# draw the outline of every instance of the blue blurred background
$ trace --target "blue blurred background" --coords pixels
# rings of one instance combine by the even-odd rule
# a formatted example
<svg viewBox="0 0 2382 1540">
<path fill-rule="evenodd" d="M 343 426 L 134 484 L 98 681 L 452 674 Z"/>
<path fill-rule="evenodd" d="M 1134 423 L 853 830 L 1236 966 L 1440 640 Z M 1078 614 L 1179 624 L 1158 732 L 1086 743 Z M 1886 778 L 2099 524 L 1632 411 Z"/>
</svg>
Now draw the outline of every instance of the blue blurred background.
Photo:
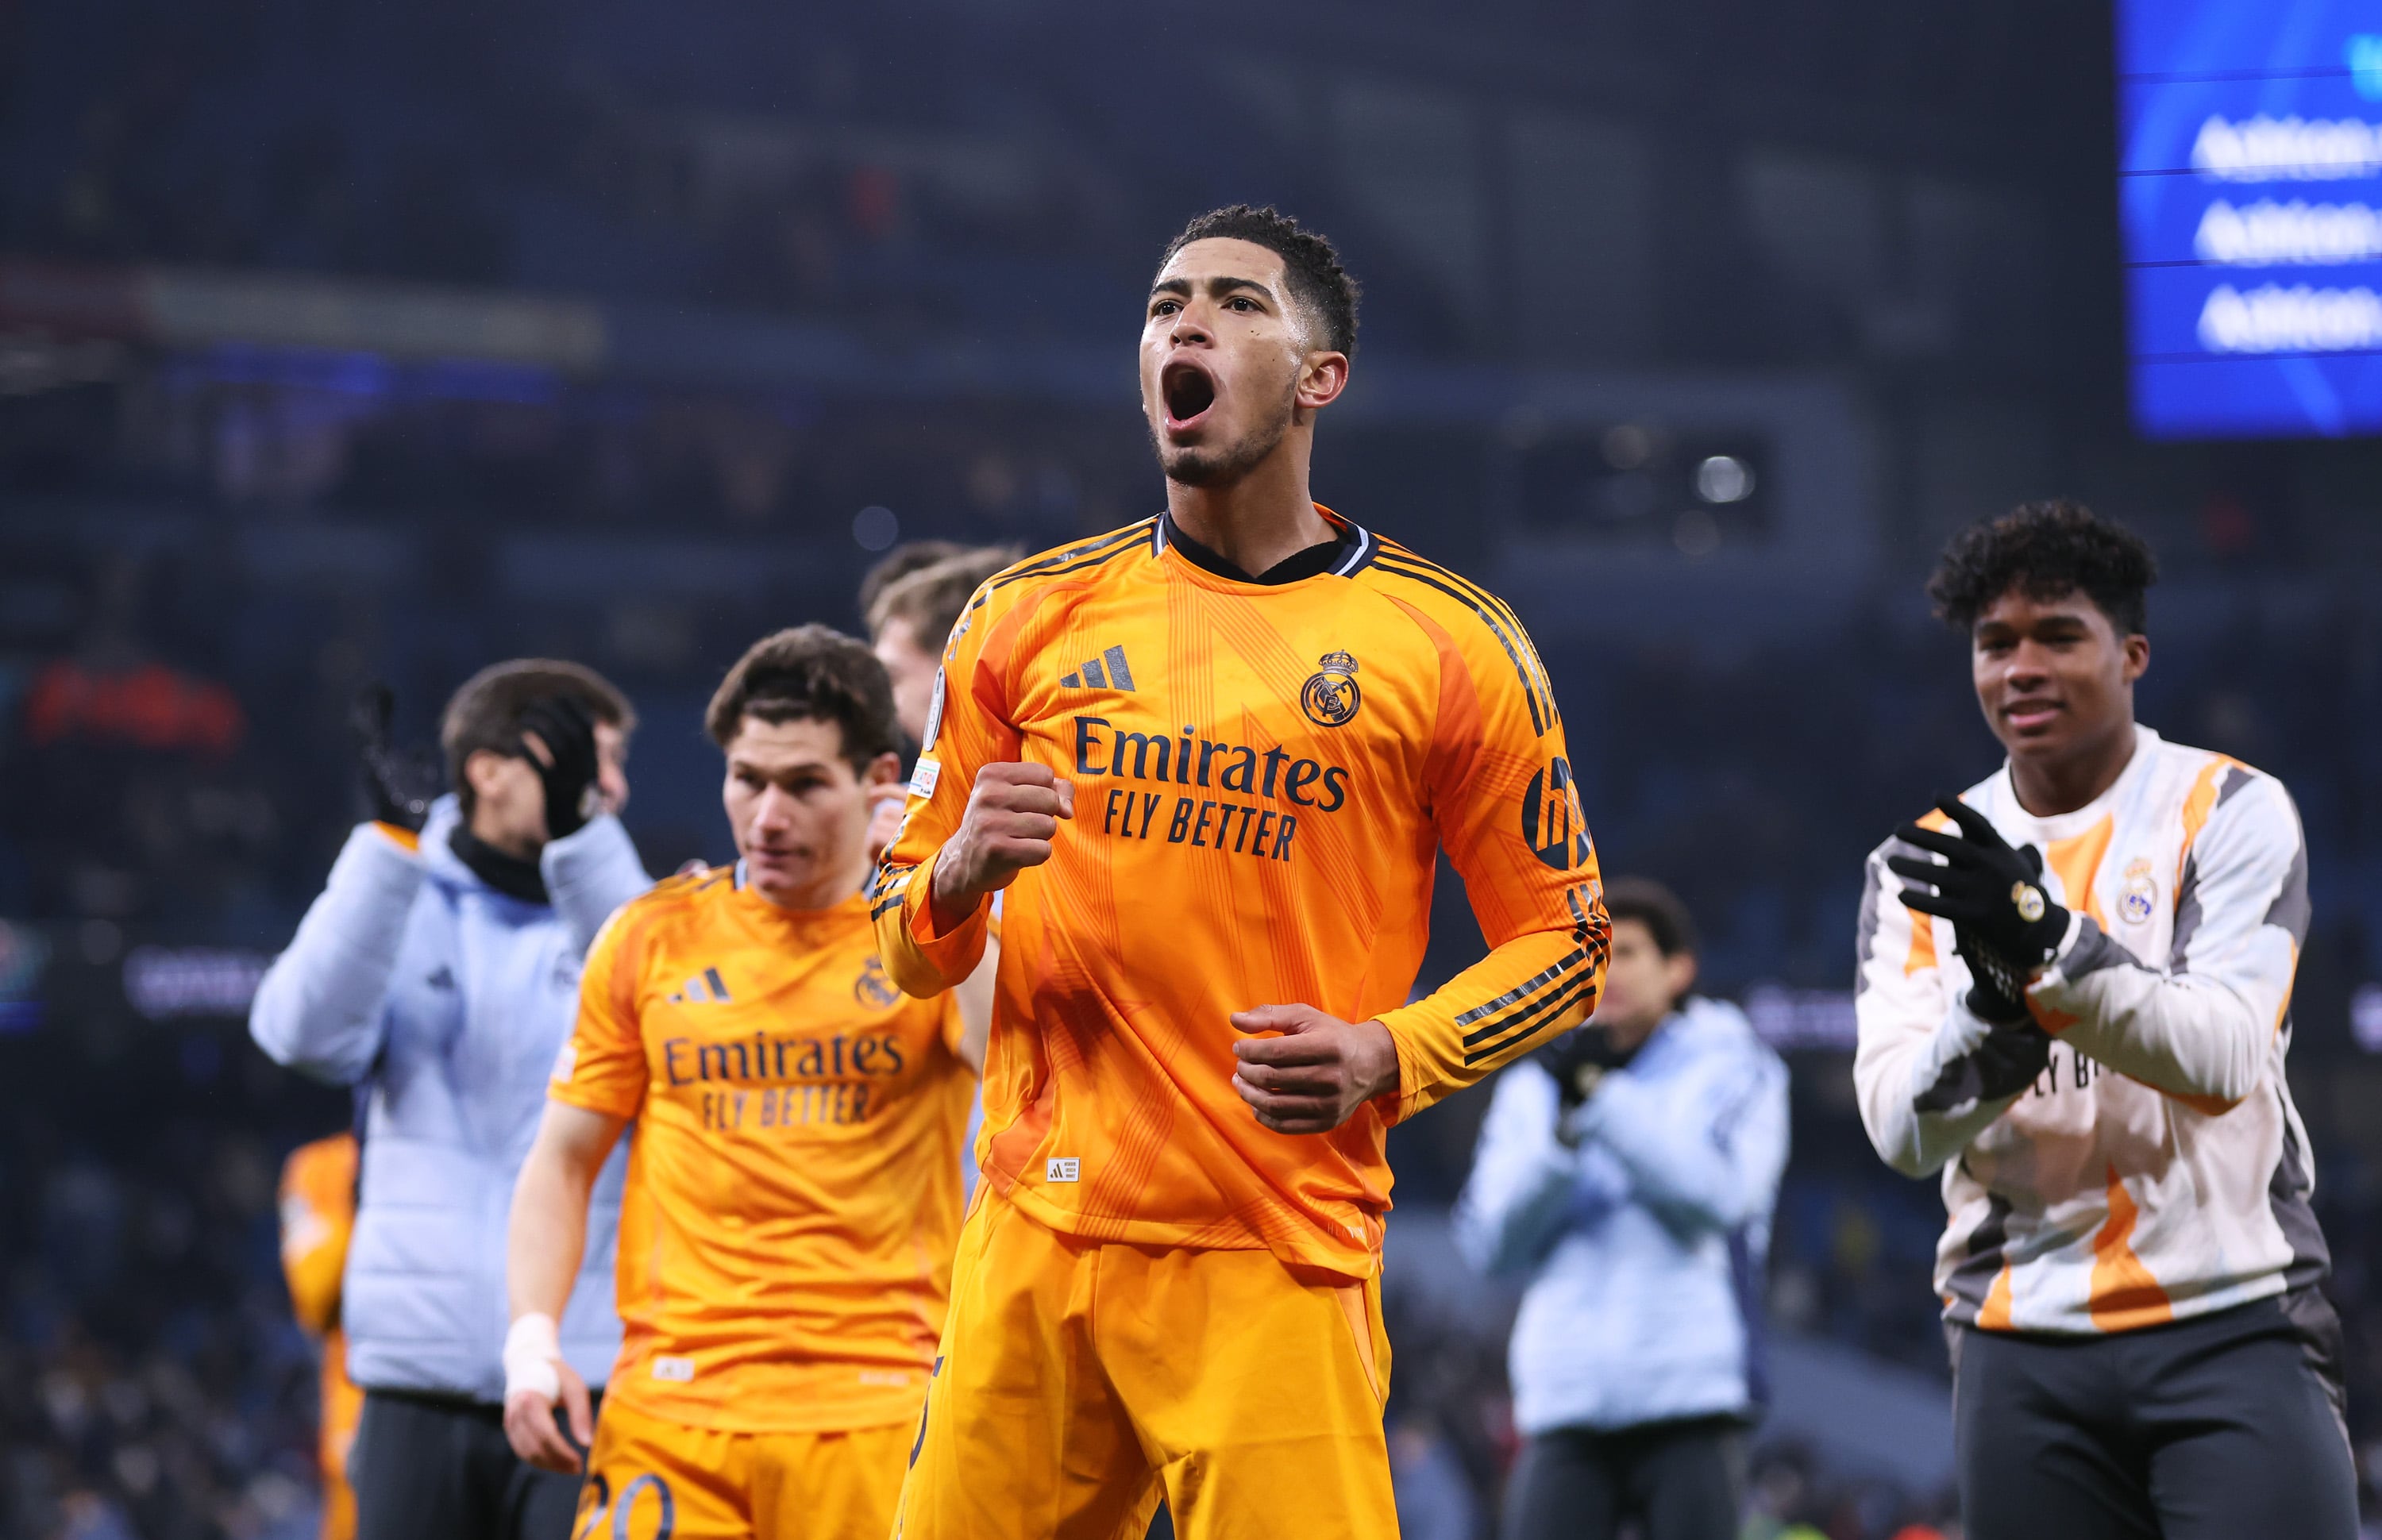
<svg viewBox="0 0 2382 1540">
<path fill-rule="evenodd" d="M 353 816 L 345 707 L 368 678 L 397 687 L 399 734 L 427 738 L 444 695 L 482 663 L 526 653 L 583 658 L 623 684 L 642 712 L 628 822 L 653 870 L 731 851 L 698 711 L 723 667 L 761 631 L 815 617 L 857 630 L 857 577 L 896 538 L 1052 543 L 1150 514 L 1162 496 L 1132 392 L 1132 339 L 1154 253 L 1187 216 L 1222 202 L 1277 202 L 1331 234 L 1369 289 L 1355 385 L 1319 435 L 1318 496 L 1505 594 L 1534 632 L 1560 697 L 1603 867 L 1671 883 L 1704 927 L 1706 988 L 1743 1001 L 1794 1068 L 1796 1141 L 1769 1277 L 1781 1397 L 1756 1462 L 1756 1537 L 1799 1522 L 1852 1540 L 1943 1518 L 1946 1366 L 1926 1272 L 1941 1204 L 1876 1162 L 1850 1106 L 1850 936 L 1862 855 L 1889 827 L 1998 757 L 1918 585 L 1949 532 L 2027 496 L 2073 495 L 2143 532 L 2161 556 L 2144 720 L 2282 776 L 2307 823 L 2316 916 L 2301 971 L 2292 1078 L 2313 1133 L 2352 1354 L 2352 1427 L 2382 1475 L 2382 456 L 2369 441 L 2149 442 L 2133 432 L 2118 227 L 2116 18 L 2073 0 L 1924 8 L 1884 0 L 1390 0 L 1151 9 L 1049 0 L 919 0 L 873 6 L 613 0 L 0 0 L 0 1536 L 311 1535 L 313 1369 L 275 1270 L 273 1176 L 290 1145 L 344 1125 L 345 1099 L 268 1066 L 241 1030 L 256 973 L 289 934 Z M 1451 1268 L 1443 1232 L 1485 1097 L 1467 1095 L 1395 1133 L 1394 1448 L 1416 1536 L 1484 1535 L 1515 1442 L 1504 1409 L 1502 1297 Z M 1480 947 L 1453 879 L 1444 884 L 1427 982 Z"/>
</svg>

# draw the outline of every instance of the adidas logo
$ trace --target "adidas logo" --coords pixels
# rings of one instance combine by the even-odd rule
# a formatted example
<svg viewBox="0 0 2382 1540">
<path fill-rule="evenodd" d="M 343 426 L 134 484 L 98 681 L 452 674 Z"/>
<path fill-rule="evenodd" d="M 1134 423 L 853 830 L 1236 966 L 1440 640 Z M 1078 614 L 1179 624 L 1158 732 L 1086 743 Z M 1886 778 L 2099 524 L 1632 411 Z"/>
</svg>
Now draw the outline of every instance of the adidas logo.
<svg viewBox="0 0 2382 1540">
<path fill-rule="evenodd" d="M 716 967 L 706 967 L 701 974 L 688 978 L 679 992 L 667 996 L 668 1003 L 730 1003 L 731 998 Z"/>
<path fill-rule="evenodd" d="M 1059 683 L 1063 688 L 1111 688 L 1127 692 L 1135 692 L 1136 685 L 1122 646 L 1110 646 L 1098 658 L 1087 660 L 1077 670 L 1062 676 Z"/>
</svg>

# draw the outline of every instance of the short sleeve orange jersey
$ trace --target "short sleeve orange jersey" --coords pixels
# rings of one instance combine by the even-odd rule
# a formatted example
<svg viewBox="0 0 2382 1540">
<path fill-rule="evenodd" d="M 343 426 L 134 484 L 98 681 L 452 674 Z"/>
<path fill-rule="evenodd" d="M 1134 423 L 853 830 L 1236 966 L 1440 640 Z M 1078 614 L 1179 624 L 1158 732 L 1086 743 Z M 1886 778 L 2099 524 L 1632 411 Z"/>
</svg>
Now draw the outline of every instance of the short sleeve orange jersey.
<svg viewBox="0 0 2382 1540">
<path fill-rule="evenodd" d="M 740 883 L 731 868 L 669 880 L 620 910 L 589 950 L 579 1020 L 548 1088 L 555 1101 L 634 1120 L 618 1246 L 617 1299 L 626 1336 L 607 1395 L 666 1420 L 732 1433 L 813 1432 L 874 1426 L 915 1416 L 945 1314 L 960 1213 L 961 1156 L 975 1077 L 954 1053 L 961 1027 L 952 998 L 913 999 L 895 987 L 879 959 L 864 897 L 812 911 L 780 910 Z"/>
<path fill-rule="evenodd" d="M 986 907 L 942 934 L 927 901 L 936 854 L 960 825 L 979 767 L 997 762 L 1039 762 L 1074 783 L 1074 817 L 1059 829 L 1052 858 L 1006 888 L 979 1155 L 987 1178 L 1041 1223 L 1088 1239 L 1195 1247 L 1269 1248 L 1286 1260 L 1359 1277 L 1374 1273 L 1390 1188 L 1385 1128 L 1585 1019 L 1601 987 L 1609 928 L 1549 681 L 1515 616 L 1475 585 L 1327 512 L 1347 553 L 1332 570 L 1274 585 L 1234 580 L 1188 558 L 1160 519 L 1020 564 L 988 582 L 955 626 L 903 828 L 880 864 L 872 909 L 888 963 L 903 987 L 925 994 L 965 975 L 981 951 Z M 1232 1011 L 1289 1002 L 1388 1025 L 1397 1047 L 1401 1086 L 1327 1135 L 1288 1136 L 1264 1129 L 1234 1089 Z M 1492 952 L 1429 997 L 1408 1003 L 1426 943 L 1437 847 L 1446 848 Z"/>
</svg>

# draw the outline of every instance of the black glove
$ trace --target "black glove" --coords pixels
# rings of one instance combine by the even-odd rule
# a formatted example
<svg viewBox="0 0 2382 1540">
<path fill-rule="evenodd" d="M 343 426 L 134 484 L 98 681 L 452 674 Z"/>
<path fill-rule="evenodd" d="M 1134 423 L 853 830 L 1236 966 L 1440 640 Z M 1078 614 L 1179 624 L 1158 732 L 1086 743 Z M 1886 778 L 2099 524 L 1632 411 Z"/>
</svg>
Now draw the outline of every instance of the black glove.
<svg viewBox="0 0 2382 1540">
<path fill-rule="evenodd" d="M 1995 1026 L 1974 1051 L 1946 1067 L 1936 1082 L 1913 1100 L 1920 1112 L 1947 1112 L 1971 1102 L 1994 1101 L 2019 1094 L 2033 1084 L 2048 1064 L 2052 1038 L 2032 1020 Z"/>
<path fill-rule="evenodd" d="M 1592 1094 L 1604 1074 L 1626 1066 L 1635 1055 L 1635 1049 L 1625 1052 L 1616 1047 L 1605 1028 L 1591 1023 L 1577 1028 L 1537 1053 L 1541 1063 L 1557 1082 L 1561 1111 L 1566 1114 L 1583 1104 Z"/>
<path fill-rule="evenodd" d="M 560 839 L 583 828 L 588 820 L 587 794 L 596 781 L 599 763 L 596 743 L 594 713 L 583 702 L 571 696 L 551 696 L 534 702 L 523 710 L 518 722 L 524 735 L 534 733 L 547 750 L 548 759 L 543 764 L 523 740 L 522 755 L 539 775 L 543 786 L 548 838 Z"/>
<path fill-rule="evenodd" d="M 355 741 L 365 816 L 369 819 L 419 833 L 426 823 L 429 808 L 442 788 L 437 765 L 426 753 L 394 750 L 388 742 L 388 729 L 393 711 L 393 693 L 386 684 L 376 682 L 360 691 L 350 708 L 350 727 Z"/>
<path fill-rule="evenodd" d="M 2067 935 L 2070 911 L 2051 901 L 2041 883 L 2043 857 L 2032 846 L 2014 849 L 1980 813 L 1953 798 L 1938 802 L 1962 831 L 1958 837 L 1908 824 L 1896 830 L 1896 838 L 1943 858 L 1940 862 L 1901 855 L 1889 856 L 1887 865 L 1909 884 L 1899 896 L 1907 907 L 1953 923 L 1959 953 L 1969 962 L 1974 982 L 1969 999 L 1970 1009 L 1983 1021 L 2003 1022 L 2025 1020 L 2025 988 Z"/>
</svg>

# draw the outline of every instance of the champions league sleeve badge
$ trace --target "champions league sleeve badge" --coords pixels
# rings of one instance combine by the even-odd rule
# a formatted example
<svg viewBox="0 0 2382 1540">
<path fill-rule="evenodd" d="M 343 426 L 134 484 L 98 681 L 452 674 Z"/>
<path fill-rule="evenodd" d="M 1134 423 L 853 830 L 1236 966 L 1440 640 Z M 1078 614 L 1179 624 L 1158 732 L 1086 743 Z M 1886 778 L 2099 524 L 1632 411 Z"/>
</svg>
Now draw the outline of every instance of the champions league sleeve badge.
<svg viewBox="0 0 2382 1540">
<path fill-rule="evenodd" d="M 1304 714 L 1317 727 L 1343 727 L 1355 717 L 1361 704 L 1361 691 L 1355 677 L 1358 670 L 1357 661 L 1345 650 L 1328 653 L 1320 659 L 1320 669 L 1307 679 L 1301 691 L 1300 703 Z"/>
<path fill-rule="evenodd" d="M 932 752 L 938 740 L 946 700 L 946 678 L 944 669 L 939 666 L 933 686 L 929 708 L 924 730 L 920 752 L 922 755 Z"/>
</svg>

